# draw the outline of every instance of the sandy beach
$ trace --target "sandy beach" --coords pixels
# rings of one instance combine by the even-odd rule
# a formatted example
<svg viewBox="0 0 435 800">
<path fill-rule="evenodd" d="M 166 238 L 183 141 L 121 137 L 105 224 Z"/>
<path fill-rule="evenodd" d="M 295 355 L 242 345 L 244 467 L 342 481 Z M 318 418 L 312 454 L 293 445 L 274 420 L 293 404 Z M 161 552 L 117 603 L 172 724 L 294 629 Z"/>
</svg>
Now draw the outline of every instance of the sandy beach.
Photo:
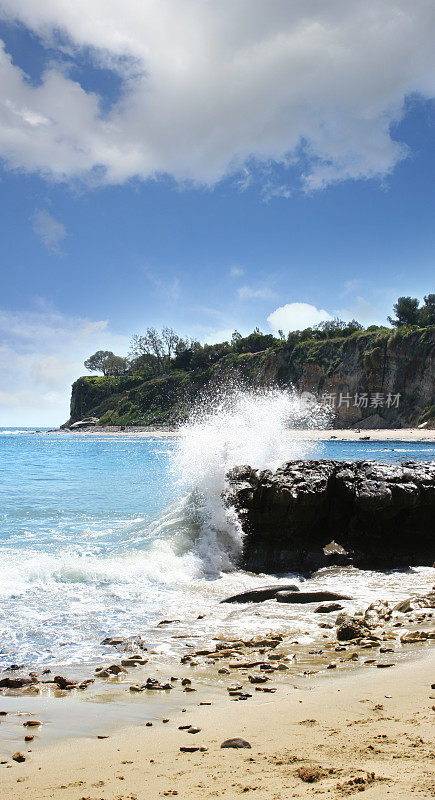
<svg viewBox="0 0 435 800">
<path fill-rule="evenodd" d="M 22 747 L 26 762 L 2 761 L 1 770 L 2 797 L 32 800 L 51 798 L 70 800 L 146 800 L 167 796 L 177 796 L 183 799 L 250 796 L 263 800 L 284 800 L 291 797 L 307 798 L 315 796 L 346 797 L 367 790 L 370 799 L 425 797 L 434 796 L 433 757 L 433 724 L 435 701 L 433 651 L 426 649 L 416 660 L 386 669 L 363 668 L 346 675 L 313 676 L 309 681 L 291 681 L 274 695 L 255 694 L 248 702 L 233 702 L 217 692 L 207 692 L 206 701 L 212 705 L 201 705 L 200 692 L 184 714 L 180 708 L 154 720 L 152 725 L 138 724 L 111 731 L 102 728 L 98 735 L 62 740 L 43 746 L 43 732 L 35 733 L 35 741 Z M 241 737 L 251 745 L 250 749 L 221 749 L 221 742 L 233 737 Z M 201 729 L 193 735 L 178 727 L 189 724 Z M 207 748 L 194 752 L 181 752 L 180 747 Z"/>
<path fill-rule="evenodd" d="M 376 429 L 372 430 L 340 429 L 293 429 L 286 432 L 289 437 L 294 439 L 316 441 L 326 440 L 331 438 L 344 441 L 364 441 L 369 440 L 384 442 L 392 441 L 415 442 L 435 442 L 435 429 L 401 428 L 403 429 Z M 83 430 L 66 430 L 48 431 L 50 435 L 56 434 L 63 435 L 69 434 L 75 437 L 100 435 L 117 436 L 133 435 L 137 437 L 176 437 L 178 434 L 177 430 L 159 429 L 150 429 L 135 427 L 122 429 L 111 427 L 96 427 Z"/>
</svg>

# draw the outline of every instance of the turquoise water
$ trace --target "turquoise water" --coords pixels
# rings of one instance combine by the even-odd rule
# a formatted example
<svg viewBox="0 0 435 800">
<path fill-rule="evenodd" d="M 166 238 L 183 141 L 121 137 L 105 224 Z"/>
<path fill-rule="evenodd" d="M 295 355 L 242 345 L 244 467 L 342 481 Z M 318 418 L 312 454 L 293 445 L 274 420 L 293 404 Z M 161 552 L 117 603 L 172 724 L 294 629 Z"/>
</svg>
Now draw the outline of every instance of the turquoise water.
<svg viewBox="0 0 435 800">
<path fill-rule="evenodd" d="M 226 457 L 229 445 L 207 429 L 194 429 L 179 442 L 176 438 L 41 433 L 0 428 L 0 663 L 77 663 L 98 658 L 100 639 L 110 634 L 143 634 L 153 645 L 170 651 L 173 644 L 156 625 L 162 617 L 182 617 L 188 626 L 201 613 L 214 614 L 207 631 L 264 624 L 264 617 L 240 616 L 218 606 L 218 599 L 237 589 L 271 579 L 241 573 L 230 566 L 240 544 L 240 534 L 223 515 L 220 500 L 222 474 L 237 456 L 237 445 L 229 462 Z M 325 441 L 317 444 L 282 444 L 279 455 L 343 459 L 373 459 L 392 462 L 435 459 L 434 444 Z M 401 594 L 397 576 L 388 583 L 384 576 L 353 570 L 351 577 L 353 594 L 385 591 Z M 424 569 L 406 580 L 423 585 L 434 576 Z M 268 628 L 283 622 L 269 608 Z M 324 585 L 331 585 L 332 578 L 324 575 Z M 296 625 L 294 617 L 287 616 L 286 623 Z M 305 617 L 300 624 L 306 627 L 309 622 Z"/>
</svg>

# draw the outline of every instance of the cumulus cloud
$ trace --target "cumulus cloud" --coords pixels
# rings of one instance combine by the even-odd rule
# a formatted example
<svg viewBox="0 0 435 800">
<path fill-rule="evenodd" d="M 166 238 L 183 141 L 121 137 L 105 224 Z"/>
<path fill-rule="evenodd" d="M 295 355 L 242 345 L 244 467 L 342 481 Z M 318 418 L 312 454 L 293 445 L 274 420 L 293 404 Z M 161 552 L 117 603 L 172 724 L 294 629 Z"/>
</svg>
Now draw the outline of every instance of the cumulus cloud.
<svg viewBox="0 0 435 800">
<path fill-rule="evenodd" d="M 69 414 L 70 384 L 85 371 L 82 361 L 97 349 L 109 349 L 123 355 L 128 349 L 128 338 L 111 332 L 106 321 L 96 321 L 67 316 L 51 311 L 32 313 L 0 311 L 0 425 L 38 425 L 55 426 L 65 421 Z"/>
<path fill-rule="evenodd" d="M 57 220 L 46 210 L 36 210 L 32 218 L 33 230 L 45 246 L 50 253 L 57 254 L 61 254 L 60 244 L 67 235 L 66 227 L 63 223 Z"/>
<path fill-rule="evenodd" d="M 403 115 L 406 97 L 416 93 L 425 98 L 435 97 L 435 5 L 432 0 L 389 0 L 343 0 L 292 2 L 285 0 L 183 0 L 126 0 L 122 3 L 107 0 L 43 0 L 2 0 L 3 19 L 18 21 L 49 42 L 52 56 L 58 35 L 70 42 L 70 57 L 77 53 L 120 75 L 123 93 L 106 111 L 97 95 L 87 90 L 51 59 L 39 85 L 31 83 L 3 49 L 0 54 L 0 153 L 10 167 L 39 172 L 61 180 L 79 176 L 102 182 L 120 183 L 134 177 L 145 179 L 165 174 L 178 181 L 212 185 L 227 175 L 239 175 L 248 186 L 256 165 L 280 164 L 297 166 L 307 190 L 315 190 L 336 181 L 386 175 L 406 154 L 406 148 L 392 137 L 391 128 Z M 289 189 L 280 182 L 277 193 L 286 195 Z"/>
<path fill-rule="evenodd" d="M 313 305 L 301 302 L 290 303 L 278 308 L 267 317 L 267 321 L 273 331 L 283 330 L 285 332 L 304 329 L 315 325 L 323 321 L 330 320 L 333 318 L 325 309 L 319 309 Z"/>
</svg>

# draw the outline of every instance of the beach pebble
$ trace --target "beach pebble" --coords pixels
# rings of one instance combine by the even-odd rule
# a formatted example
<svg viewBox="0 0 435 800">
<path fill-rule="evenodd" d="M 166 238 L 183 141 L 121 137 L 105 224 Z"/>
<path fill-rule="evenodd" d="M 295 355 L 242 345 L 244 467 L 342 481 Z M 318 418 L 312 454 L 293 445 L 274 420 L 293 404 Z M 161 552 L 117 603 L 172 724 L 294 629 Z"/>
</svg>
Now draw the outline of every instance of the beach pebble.
<svg viewBox="0 0 435 800">
<path fill-rule="evenodd" d="M 34 736 L 32 735 L 27 735 L 24 737 L 24 741 L 27 742 L 29 742 L 34 740 Z"/>
<path fill-rule="evenodd" d="M 23 723 L 24 728 L 25 727 L 38 727 L 42 725 L 43 724 L 39 721 L 35 720 L 29 720 Z"/>
<path fill-rule="evenodd" d="M 182 686 L 186 686 L 191 685 L 191 680 L 187 678 L 183 678 L 181 682 Z"/>
<path fill-rule="evenodd" d="M 12 759 L 15 761 L 20 763 L 25 761 L 26 760 L 24 755 L 22 753 L 18 752 L 17 752 L 12 755 Z"/>
<path fill-rule="evenodd" d="M 201 730 L 200 728 L 192 726 L 190 726 L 187 730 L 188 733 L 192 734 L 196 734 L 200 732 Z"/>
<path fill-rule="evenodd" d="M 179 748 L 181 753 L 182 752 L 187 753 L 202 752 L 206 752 L 208 748 L 196 746 L 182 746 Z"/>
<path fill-rule="evenodd" d="M 220 744 L 221 749 L 229 748 L 240 749 L 242 748 L 251 749 L 251 745 L 248 741 L 243 739 L 244 738 L 236 737 L 235 738 L 231 738 L 224 741 Z"/>
<path fill-rule="evenodd" d="M 108 672 L 114 675 L 117 675 L 122 673 L 127 674 L 127 669 L 124 667 L 120 665 L 116 664 L 112 664 L 107 668 L 107 672 Z"/>
<path fill-rule="evenodd" d="M 338 603 L 332 603 L 328 604 L 324 604 L 319 606 L 315 609 L 315 613 L 329 613 L 341 610 L 344 609 L 342 605 Z"/>
<path fill-rule="evenodd" d="M 73 681 L 62 676 L 55 676 L 53 681 L 58 687 L 63 690 L 69 690 L 75 688 L 77 685 L 77 683 Z"/>
<path fill-rule="evenodd" d="M 20 688 L 31 685 L 38 681 L 34 678 L 26 678 L 22 677 L 12 678 L 8 677 L 0 680 L 0 688 L 8 688 L 15 689 Z"/>
</svg>

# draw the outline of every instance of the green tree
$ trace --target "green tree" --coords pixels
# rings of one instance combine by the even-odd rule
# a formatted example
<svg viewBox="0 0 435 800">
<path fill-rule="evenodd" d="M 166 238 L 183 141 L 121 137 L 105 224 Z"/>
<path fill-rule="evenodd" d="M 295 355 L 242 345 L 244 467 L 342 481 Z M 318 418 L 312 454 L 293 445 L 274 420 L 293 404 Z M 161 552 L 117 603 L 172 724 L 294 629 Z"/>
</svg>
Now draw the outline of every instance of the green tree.
<svg viewBox="0 0 435 800">
<path fill-rule="evenodd" d="M 388 316 L 388 321 L 395 327 L 401 327 L 407 325 L 419 325 L 419 302 L 417 298 L 413 298 L 409 296 L 403 296 L 398 298 L 397 303 L 392 307 L 397 319 Z"/>
<path fill-rule="evenodd" d="M 113 351 L 107 351 L 99 350 L 89 357 L 84 363 L 85 368 L 91 371 L 97 371 L 102 372 L 105 376 L 107 373 L 107 362 L 110 357 L 114 357 Z"/>
<path fill-rule="evenodd" d="M 420 308 L 419 313 L 419 324 L 424 327 L 431 325 L 435 325 L 435 294 L 430 294 L 424 297 L 424 305 Z"/>
<path fill-rule="evenodd" d="M 123 375 L 127 373 L 130 367 L 130 363 L 128 359 L 124 357 L 117 356 L 112 353 L 112 354 L 107 357 L 104 365 L 105 369 L 104 375 L 116 376 Z"/>
</svg>

